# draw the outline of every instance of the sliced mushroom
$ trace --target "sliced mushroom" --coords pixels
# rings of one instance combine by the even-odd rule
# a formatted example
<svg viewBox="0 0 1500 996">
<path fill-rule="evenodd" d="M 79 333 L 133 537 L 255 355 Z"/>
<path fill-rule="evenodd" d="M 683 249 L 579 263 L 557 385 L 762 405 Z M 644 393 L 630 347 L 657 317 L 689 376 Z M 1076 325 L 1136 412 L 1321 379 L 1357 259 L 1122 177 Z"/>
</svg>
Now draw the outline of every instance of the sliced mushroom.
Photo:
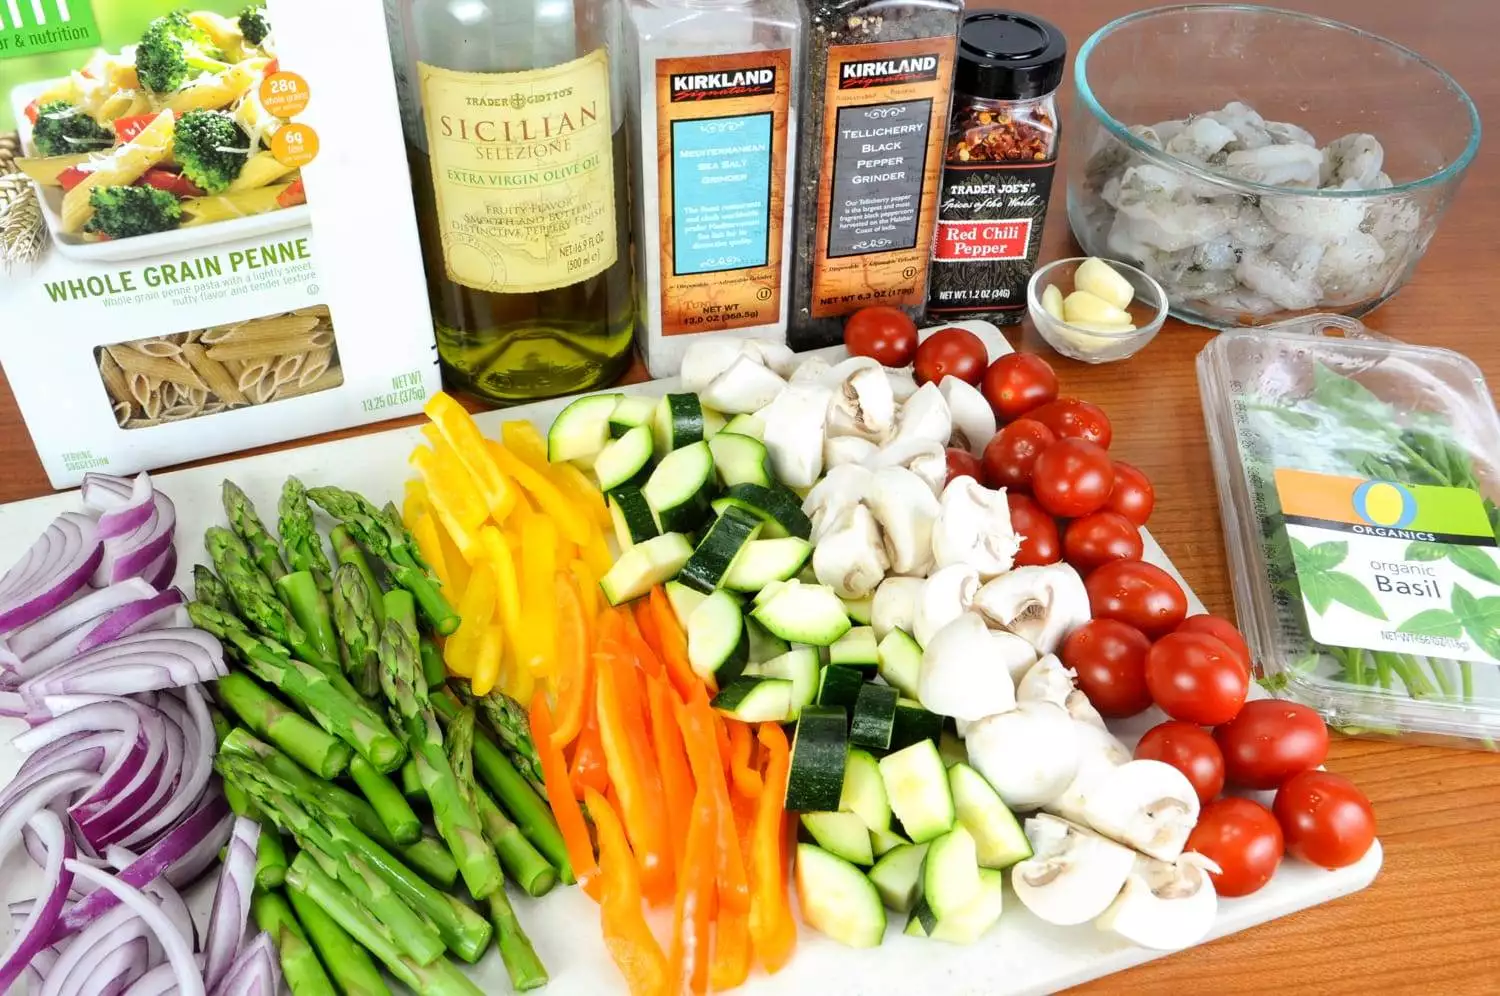
<svg viewBox="0 0 1500 996">
<path fill-rule="evenodd" d="M 1045 806 L 1063 793 L 1075 777 L 1080 761 L 1080 745 L 1073 733 L 1073 722 L 1062 708 L 1050 703 L 1033 701 L 1017 704 L 1012 710 L 980 718 L 969 727 L 966 739 L 970 763 L 987 779 L 1010 809 L 1030 812 Z M 924 653 L 923 672 L 925 676 L 927 658 Z"/>
<path fill-rule="evenodd" d="M 979 586 L 978 574 L 973 568 L 963 564 L 957 564 L 936 571 L 926 580 L 914 613 L 912 635 L 920 645 L 925 646 L 937 632 L 968 609 Z"/>
<path fill-rule="evenodd" d="M 715 337 L 705 337 L 693 342 L 684 352 L 679 375 L 683 392 L 700 393 L 706 389 L 712 381 L 743 355 L 742 341 Z"/>
<path fill-rule="evenodd" d="M 864 464 L 876 454 L 878 449 L 876 444 L 866 439 L 856 436 L 834 436 L 826 438 L 824 446 L 824 463 L 829 468 L 847 464 Z"/>
<path fill-rule="evenodd" d="M 1199 799 L 1192 785 L 1181 771 L 1171 765 L 1156 760 L 1132 760 L 1116 768 L 1089 788 L 1083 801 L 1082 811 L 1088 825 L 1099 832 L 1160 860 L 1173 861 L 1180 855 L 1199 815 Z"/>
<path fill-rule="evenodd" d="M 1123 888 L 1110 906 L 1096 921 L 1098 928 L 1115 932 L 1135 944 L 1157 950 L 1179 950 L 1201 941 L 1212 928 L 1217 910 L 1217 895 L 1208 871 L 1218 869 L 1212 861 L 1195 852 L 1185 852 L 1171 863 L 1138 854 Z"/>
<path fill-rule="evenodd" d="M 831 468 L 807 494 L 802 507 L 812 522 L 812 541 L 817 544 L 826 528 L 826 523 L 847 507 L 862 502 L 870 492 L 874 473 L 861 464 L 845 464 Z"/>
<path fill-rule="evenodd" d="M 1005 666 L 997 657 L 993 634 L 976 613 L 964 612 L 936 633 L 924 650 L 918 677 L 918 698 L 924 708 L 941 715 L 968 721 L 981 720 L 1016 708 L 1014 682 Z"/>
<path fill-rule="evenodd" d="M 709 407 L 728 414 L 753 413 L 772 403 L 786 386 L 785 380 L 750 356 L 742 354 L 720 373 L 700 392 L 700 400 Z"/>
<path fill-rule="evenodd" d="M 1010 570 L 1020 546 L 1020 538 L 1012 528 L 1009 508 L 1004 490 L 987 489 L 970 476 L 961 476 L 947 483 L 940 498 L 940 513 L 933 531 L 933 551 L 936 564 L 940 567 L 965 562 L 975 568 L 981 579 L 990 579 Z"/>
<path fill-rule="evenodd" d="M 1073 823 L 1045 814 L 1039 814 L 1025 820 L 1024 830 L 1033 848 L 1033 857 L 1013 866 L 1011 880 L 1018 898 L 1032 913 L 1047 923 L 1066 926 L 1085 923 L 1102 914 L 1120 893 L 1133 866 L 1135 856 L 1129 849 Z"/>
<path fill-rule="evenodd" d="M 1087 591 L 1077 571 L 1066 563 L 1018 568 L 985 584 L 976 596 L 976 606 L 992 621 L 1026 639 L 1042 654 L 1055 653 L 1072 630 L 1090 620 L 1090 606 Z"/>
<path fill-rule="evenodd" d="M 935 496 L 941 493 L 947 478 L 947 466 L 945 449 L 942 445 L 928 440 L 917 439 L 903 440 L 898 439 L 887 443 L 864 462 L 873 469 L 888 466 L 901 466 L 910 470 L 928 484 Z"/>
<path fill-rule="evenodd" d="M 826 526 L 814 549 L 812 560 L 813 570 L 819 582 L 832 588 L 840 598 L 857 599 L 871 595 L 884 577 L 889 565 L 876 521 L 869 508 L 860 503 L 841 507 L 826 520 Z"/>
<path fill-rule="evenodd" d="M 831 368 L 830 364 L 820 356 L 809 356 L 801 361 L 793 370 L 787 378 L 790 383 L 824 383 Z"/>
<path fill-rule="evenodd" d="M 829 410 L 827 432 L 830 437 L 852 435 L 878 443 L 885 442 L 895 429 L 896 405 L 885 370 L 877 361 L 867 357 L 854 357 L 833 366 L 825 380 L 835 393 Z"/>
<path fill-rule="evenodd" d="M 1063 664 L 1057 656 L 1049 654 L 1040 658 L 1025 674 L 1017 684 L 1017 702 L 1033 701 L 1048 702 L 1066 710 L 1067 697 L 1076 689 L 1074 673 Z"/>
<path fill-rule="evenodd" d="M 905 441 L 920 440 L 935 443 L 942 447 L 946 447 L 952 431 L 952 421 L 947 402 L 936 384 L 929 382 L 920 387 L 902 406 L 896 424 L 896 439 Z"/>
<path fill-rule="evenodd" d="M 952 425 L 948 446 L 966 449 L 976 457 L 982 455 L 984 449 L 996 432 L 996 420 L 993 409 L 980 391 L 962 379 L 950 375 L 943 378 L 939 385 L 940 391 L 949 407 Z"/>
<path fill-rule="evenodd" d="M 742 351 L 784 378 L 789 377 L 798 365 L 797 353 L 783 343 L 752 339 L 742 342 Z"/>
<path fill-rule="evenodd" d="M 899 404 L 904 404 L 919 389 L 914 377 L 911 368 L 892 369 L 887 368 L 887 372 L 892 388 L 895 401 Z"/>
<path fill-rule="evenodd" d="M 881 528 L 892 573 L 901 575 L 926 576 L 933 566 L 933 529 L 939 517 L 940 505 L 928 487 L 915 473 L 903 467 L 887 467 L 874 472 L 865 499 Z"/>
<path fill-rule="evenodd" d="M 1086 823 L 1085 803 L 1092 789 L 1116 769 L 1131 761 L 1131 752 L 1102 726 L 1076 720 L 1072 731 L 1079 744 L 1080 758 L 1077 774 L 1064 792 L 1047 805 L 1047 810 L 1076 822 Z"/>
<path fill-rule="evenodd" d="M 875 592 L 871 609 L 871 623 L 877 640 L 882 640 L 892 629 L 900 629 L 911 635 L 917 606 L 926 582 L 924 578 L 892 576 L 882 581 Z"/>
<path fill-rule="evenodd" d="M 779 482 L 794 488 L 807 488 L 812 486 L 822 472 L 825 421 L 832 391 L 820 384 L 792 383 L 781 391 L 772 402 L 757 414 L 764 424 L 763 441 L 770 455 L 773 470 Z"/>
</svg>

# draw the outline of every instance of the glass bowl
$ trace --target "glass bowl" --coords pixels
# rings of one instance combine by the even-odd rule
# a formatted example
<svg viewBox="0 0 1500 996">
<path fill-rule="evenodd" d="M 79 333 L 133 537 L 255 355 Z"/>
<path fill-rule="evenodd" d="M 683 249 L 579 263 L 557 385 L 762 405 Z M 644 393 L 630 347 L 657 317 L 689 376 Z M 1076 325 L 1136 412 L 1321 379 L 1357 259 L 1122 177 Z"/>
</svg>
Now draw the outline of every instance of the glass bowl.
<svg viewBox="0 0 1500 996">
<path fill-rule="evenodd" d="M 1035 271 L 1027 286 L 1028 310 L 1033 323 L 1044 340 L 1060 354 L 1087 363 L 1104 363 L 1128 358 L 1138 352 L 1157 335 L 1167 317 L 1169 303 L 1165 291 L 1157 281 L 1137 267 L 1114 260 L 1103 260 L 1131 284 L 1136 296 L 1126 308 L 1136 326 L 1134 331 L 1111 333 L 1081 328 L 1055 318 L 1042 306 L 1042 296 L 1048 285 L 1056 284 L 1065 297 L 1073 290 L 1074 273 L 1089 257 L 1077 257 L 1054 261 Z"/>
<path fill-rule="evenodd" d="M 1152 9 L 1117 19 L 1094 33 L 1079 50 L 1075 65 L 1077 107 L 1070 125 L 1066 205 L 1072 230 L 1085 252 L 1136 264 L 1164 285 L 1176 317 L 1213 328 L 1266 324 L 1316 310 L 1361 316 L 1387 300 L 1408 280 L 1478 148 L 1481 124 L 1471 99 L 1451 77 L 1410 49 L 1345 24 L 1275 8 L 1240 5 L 1180 5 Z"/>
</svg>

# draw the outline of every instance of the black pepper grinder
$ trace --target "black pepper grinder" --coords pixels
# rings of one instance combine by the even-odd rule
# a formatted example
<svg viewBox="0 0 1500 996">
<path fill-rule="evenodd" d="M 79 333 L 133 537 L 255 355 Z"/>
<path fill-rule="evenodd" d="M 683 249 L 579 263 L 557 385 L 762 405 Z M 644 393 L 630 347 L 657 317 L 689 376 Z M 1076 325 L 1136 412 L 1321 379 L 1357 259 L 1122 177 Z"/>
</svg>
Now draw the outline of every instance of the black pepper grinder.
<svg viewBox="0 0 1500 996">
<path fill-rule="evenodd" d="M 1066 39 L 1053 24 L 1029 14 L 988 10 L 967 14 L 961 27 L 938 216 L 929 274 L 927 313 L 936 320 L 979 318 L 1002 324 L 1017 323 L 1026 311 L 1026 287 L 1036 265 L 1061 135 L 1054 96 L 1064 74 Z"/>
</svg>

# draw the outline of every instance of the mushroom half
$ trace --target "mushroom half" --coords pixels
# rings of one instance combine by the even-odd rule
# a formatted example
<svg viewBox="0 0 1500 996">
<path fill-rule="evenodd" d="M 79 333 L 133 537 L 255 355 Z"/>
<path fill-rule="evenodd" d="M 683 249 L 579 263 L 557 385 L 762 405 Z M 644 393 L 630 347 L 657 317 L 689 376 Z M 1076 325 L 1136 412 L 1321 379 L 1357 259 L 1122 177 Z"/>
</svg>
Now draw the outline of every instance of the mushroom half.
<svg viewBox="0 0 1500 996">
<path fill-rule="evenodd" d="M 933 551 L 936 564 L 940 567 L 963 563 L 973 566 L 982 579 L 995 578 L 1010 570 L 1020 546 L 1020 538 L 1013 529 L 1005 491 L 986 488 L 968 475 L 948 481 L 940 499 L 940 512 L 933 533 Z"/>
<path fill-rule="evenodd" d="M 943 378 L 939 386 L 942 394 L 949 407 L 952 426 L 948 445 L 964 449 L 977 457 L 982 455 L 983 451 L 996 432 L 996 418 L 993 410 L 981 392 L 967 382 L 955 376 L 950 375 Z"/>
<path fill-rule="evenodd" d="M 769 453 L 774 473 L 781 483 L 794 488 L 809 488 L 816 482 L 823 469 L 824 426 L 832 392 L 820 383 L 791 383 L 777 395 L 775 399 L 757 414 L 764 424 L 763 441 Z"/>
<path fill-rule="evenodd" d="M 1064 665 L 1056 655 L 1049 654 L 1042 657 L 1017 682 L 1017 701 L 1046 701 L 1064 708 L 1072 719 L 1095 726 L 1102 730 L 1106 728 L 1103 719 L 1076 683 L 1076 673 Z"/>
<path fill-rule="evenodd" d="M 1088 594 L 1082 579 L 1074 568 L 1066 564 L 1021 567 L 993 579 L 981 588 L 975 598 L 976 607 L 995 623 L 1027 640 L 1042 654 L 1056 653 L 1065 638 L 1076 628 L 1091 618 Z"/>
<path fill-rule="evenodd" d="M 933 565 L 933 529 L 939 518 L 940 506 L 927 484 L 913 472 L 903 467 L 884 467 L 873 473 L 865 499 L 881 528 L 891 571 L 898 575 L 923 576 L 929 573 Z"/>
<path fill-rule="evenodd" d="M 1014 682 L 1001 657 L 1003 651 L 981 617 L 971 612 L 964 612 L 940 630 L 924 649 L 918 675 L 918 698 L 923 708 L 940 715 L 967 721 L 975 721 L 1013 710 L 1016 704 Z"/>
<path fill-rule="evenodd" d="M 1027 909 L 1047 923 L 1066 926 L 1085 923 L 1102 914 L 1120 893 L 1133 867 L 1135 856 L 1129 849 L 1075 824 L 1047 814 L 1038 814 L 1025 820 L 1024 829 L 1033 850 L 1033 857 L 1013 866 L 1011 881 L 1018 898 Z"/>
<path fill-rule="evenodd" d="M 818 483 L 812 487 L 803 501 L 802 510 L 810 518 L 812 529 L 810 537 L 815 544 L 819 541 L 829 522 L 847 507 L 862 502 L 870 492 L 874 474 L 868 468 L 860 464 L 844 464 L 830 468 Z"/>
<path fill-rule="evenodd" d="M 911 634 L 924 648 L 938 631 L 969 609 L 979 587 L 978 573 L 967 564 L 955 564 L 936 571 L 926 579 L 913 614 Z"/>
<path fill-rule="evenodd" d="M 948 405 L 937 384 L 929 382 L 924 384 L 902 405 L 896 424 L 896 439 L 906 441 L 920 440 L 935 443 L 941 447 L 946 447 L 952 432 L 952 420 Z"/>
<path fill-rule="evenodd" d="M 892 576 L 884 579 L 876 589 L 871 607 L 871 624 L 877 640 L 882 640 L 892 629 L 901 629 L 909 635 L 912 633 L 917 605 L 926 583 L 924 578 Z"/>
<path fill-rule="evenodd" d="M 895 428 L 896 404 L 889 380 L 883 366 L 869 357 L 854 357 L 834 366 L 827 375 L 827 381 L 833 389 L 833 399 L 827 417 L 827 433 L 829 437 L 854 436 L 879 444 L 890 437 Z"/>
<path fill-rule="evenodd" d="M 830 436 L 825 440 L 824 451 L 824 461 L 826 466 L 830 468 L 848 464 L 862 464 L 874 457 L 878 449 L 876 444 L 867 439 L 852 436 Z"/>
<path fill-rule="evenodd" d="M 890 466 L 900 466 L 910 470 L 927 484 L 935 496 L 941 494 L 947 479 L 947 465 L 945 448 L 939 444 L 925 439 L 898 439 L 885 444 L 865 460 L 866 465 L 872 469 Z"/>
<path fill-rule="evenodd" d="M 1072 721 L 1062 708 L 1050 703 L 1033 701 L 1018 704 L 1010 711 L 987 716 L 969 726 L 965 740 L 970 763 L 987 779 L 1009 808 L 1016 811 L 1031 811 L 1043 807 L 1065 791 L 1077 773 L 1080 760 L 1079 741 L 1073 736 Z"/>
<path fill-rule="evenodd" d="M 1082 813 L 1088 825 L 1101 833 L 1162 861 L 1173 861 L 1181 854 L 1199 815 L 1200 805 L 1196 791 L 1183 773 L 1171 765 L 1155 760 L 1131 760 L 1097 779 L 1086 791 L 1082 803 Z"/>
<path fill-rule="evenodd" d="M 814 548 L 812 566 L 819 583 L 829 586 L 841 599 L 861 599 L 873 594 L 890 566 L 876 521 L 869 508 L 861 502 L 840 507 L 824 521 L 824 529 Z"/>
<path fill-rule="evenodd" d="M 1101 724 L 1096 725 L 1074 719 L 1073 734 L 1079 745 L 1080 757 L 1077 773 L 1063 793 L 1049 803 L 1046 808 L 1055 814 L 1076 822 L 1087 823 L 1085 803 L 1092 789 L 1118 768 L 1132 760 L 1131 752 Z"/>
<path fill-rule="evenodd" d="M 1201 941 L 1212 928 L 1217 910 L 1217 895 L 1208 871 L 1218 871 L 1217 865 L 1197 852 L 1185 852 L 1171 863 L 1138 854 L 1122 889 L 1111 905 L 1096 921 L 1098 928 L 1115 932 L 1135 944 L 1157 950 L 1179 950 Z"/>
</svg>

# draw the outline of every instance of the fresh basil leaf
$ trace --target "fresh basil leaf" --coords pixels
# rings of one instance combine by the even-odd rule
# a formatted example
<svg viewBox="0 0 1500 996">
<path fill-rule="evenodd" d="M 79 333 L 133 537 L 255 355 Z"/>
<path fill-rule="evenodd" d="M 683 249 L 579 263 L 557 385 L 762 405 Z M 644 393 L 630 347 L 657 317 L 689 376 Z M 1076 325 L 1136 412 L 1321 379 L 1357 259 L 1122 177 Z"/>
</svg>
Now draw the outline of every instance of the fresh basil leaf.
<svg viewBox="0 0 1500 996">
<path fill-rule="evenodd" d="M 1330 541 L 1317 544 L 1310 548 L 1299 544 L 1293 548 L 1299 574 L 1325 572 L 1342 563 L 1348 554 L 1348 543 L 1341 541 Z"/>
<path fill-rule="evenodd" d="M 1321 423 L 1317 417 L 1298 410 L 1271 405 L 1257 405 L 1252 408 L 1256 411 L 1272 417 L 1290 427 L 1300 430 L 1309 430 L 1316 429 Z"/>
<path fill-rule="evenodd" d="M 1336 373 L 1321 362 L 1314 365 L 1314 400 L 1332 409 L 1348 427 L 1369 432 L 1379 439 L 1389 439 L 1396 431 L 1395 412 L 1365 387 L 1352 379 Z"/>
<path fill-rule="evenodd" d="M 1463 626 L 1456 614 L 1444 609 L 1429 609 L 1418 613 L 1399 625 L 1396 631 L 1416 635 L 1440 636 L 1455 639 L 1462 635 Z"/>
<path fill-rule="evenodd" d="M 1482 580 L 1494 585 L 1500 585 L 1500 566 L 1484 548 L 1462 545 L 1452 545 L 1447 548 L 1446 554 L 1449 560 L 1464 571 Z"/>
<path fill-rule="evenodd" d="M 1406 549 L 1404 559 L 1408 561 L 1423 562 L 1429 562 L 1441 560 L 1447 555 L 1448 549 L 1447 545 L 1423 541 L 1412 541 Z"/>
<path fill-rule="evenodd" d="M 1320 582 L 1332 600 L 1337 601 L 1363 614 L 1382 620 L 1387 618 L 1380 604 L 1358 579 L 1346 573 L 1334 571 L 1329 571 L 1320 575 Z"/>
<path fill-rule="evenodd" d="M 1305 600 L 1314 610 L 1319 615 L 1323 615 L 1331 605 L 1333 598 L 1327 586 L 1323 582 L 1325 575 L 1313 573 L 1299 577 L 1302 593 Z"/>
</svg>

